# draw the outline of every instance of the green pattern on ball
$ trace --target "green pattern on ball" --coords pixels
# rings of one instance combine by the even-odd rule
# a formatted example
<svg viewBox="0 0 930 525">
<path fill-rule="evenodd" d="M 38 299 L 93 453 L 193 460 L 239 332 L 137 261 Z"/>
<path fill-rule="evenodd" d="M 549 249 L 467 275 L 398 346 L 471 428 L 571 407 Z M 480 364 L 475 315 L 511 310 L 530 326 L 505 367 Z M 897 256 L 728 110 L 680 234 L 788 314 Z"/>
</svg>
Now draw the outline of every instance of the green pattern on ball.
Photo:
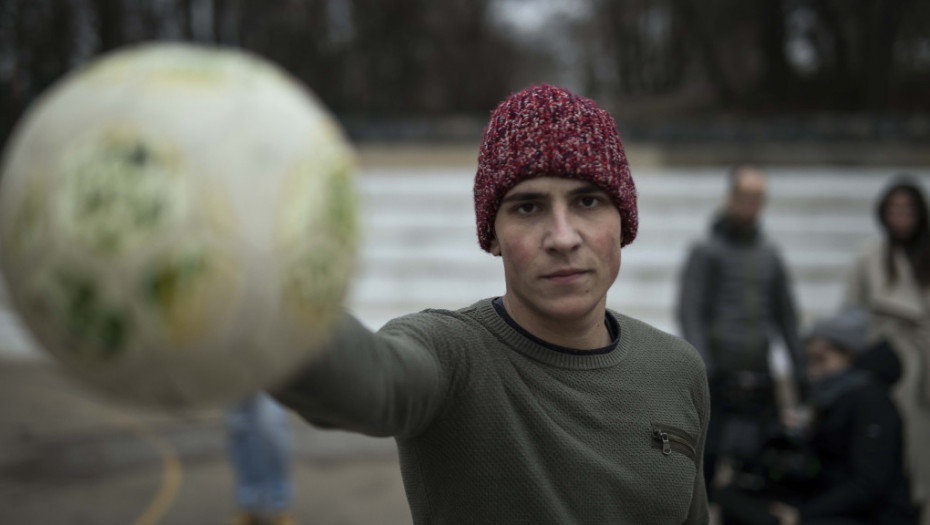
<svg viewBox="0 0 930 525">
<path fill-rule="evenodd" d="M 333 300 L 342 296 L 345 291 L 344 279 L 341 278 L 345 270 L 345 259 L 344 250 L 334 250 L 321 249 L 317 251 L 305 253 L 291 265 L 285 280 L 286 284 L 285 295 L 306 313 L 315 318 L 326 317 L 331 312 Z"/>
<path fill-rule="evenodd" d="M 65 163 L 65 181 L 67 186 L 64 220 L 72 225 L 73 234 L 98 253 L 116 255 L 143 243 L 154 233 L 165 229 L 172 218 L 170 212 L 178 205 L 172 201 L 177 197 L 177 157 L 162 145 L 150 144 L 143 138 L 120 132 L 111 132 L 81 145 L 71 152 Z"/>
<path fill-rule="evenodd" d="M 229 262 L 213 252 L 200 241 L 192 241 L 190 245 L 176 249 L 156 259 L 150 268 L 144 272 L 141 287 L 144 303 L 156 316 L 161 324 L 163 334 L 171 344 L 191 344 L 208 335 L 215 327 L 215 323 L 224 316 L 233 300 L 237 287 L 233 267 Z"/>
<path fill-rule="evenodd" d="M 331 176 L 329 180 L 329 192 L 331 197 L 328 201 L 329 217 L 332 227 L 332 232 L 335 238 L 341 241 L 344 246 L 354 246 L 357 234 L 357 223 L 355 209 L 355 194 L 347 168 L 343 168 Z"/>
<path fill-rule="evenodd" d="M 41 226 L 47 204 L 45 195 L 36 184 L 29 186 L 22 202 L 13 219 L 13 227 L 8 230 L 7 249 L 17 258 L 21 257 L 30 250 L 40 246 L 42 242 L 48 242 L 41 235 Z"/>
<path fill-rule="evenodd" d="M 178 259 L 157 268 L 149 277 L 146 284 L 147 296 L 150 302 L 163 312 L 169 312 L 182 296 L 193 287 L 196 282 L 205 272 L 207 268 L 205 257 L 199 253 L 186 254 Z"/>
<path fill-rule="evenodd" d="M 50 280 L 31 297 L 31 302 L 36 311 L 49 322 L 60 325 L 77 344 L 69 346 L 68 350 L 73 353 L 100 360 L 109 360 L 117 357 L 123 353 L 130 328 L 129 320 L 124 314 L 108 305 L 91 279 L 79 275 L 72 270 L 58 269 L 51 272 Z"/>
</svg>

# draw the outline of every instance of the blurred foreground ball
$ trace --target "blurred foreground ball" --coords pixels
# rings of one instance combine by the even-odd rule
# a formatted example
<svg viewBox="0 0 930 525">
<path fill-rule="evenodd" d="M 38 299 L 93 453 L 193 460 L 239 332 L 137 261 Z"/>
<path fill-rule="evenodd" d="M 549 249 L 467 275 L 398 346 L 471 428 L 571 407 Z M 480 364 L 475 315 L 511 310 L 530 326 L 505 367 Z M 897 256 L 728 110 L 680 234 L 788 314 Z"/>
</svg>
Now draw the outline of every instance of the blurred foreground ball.
<svg viewBox="0 0 930 525">
<path fill-rule="evenodd" d="M 355 264 L 356 220 L 353 183 L 354 153 L 331 116 L 309 92 L 279 68 L 258 57 L 236 51 L 177 44 L 152 44 L 108 54 L 66 77 L 33 105 L 21 121 L 4 153 L 0 191 L 0 257 L 14 305 L 41 345 L 81 378 L 123 401 L 158 407 L 189 407 L 232 402 L 258 388 L 273 386 L 308 360 L 336 320 Z"/>
</svg>

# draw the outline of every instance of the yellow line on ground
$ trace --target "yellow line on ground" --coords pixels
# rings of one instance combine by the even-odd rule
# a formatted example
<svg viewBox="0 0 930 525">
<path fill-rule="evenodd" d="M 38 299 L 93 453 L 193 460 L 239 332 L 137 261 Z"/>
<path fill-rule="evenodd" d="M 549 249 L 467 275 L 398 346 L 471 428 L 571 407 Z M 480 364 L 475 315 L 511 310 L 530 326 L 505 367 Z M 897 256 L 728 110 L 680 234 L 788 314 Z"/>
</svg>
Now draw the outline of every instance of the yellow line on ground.
<svg viewBox="0 0 930 525">
<path fill-rule="evenodd" d="M 158 491 L 147 506 L 130 525 L 157 525 L 173 505 L 183 480 L 183 469 L 182 464 L 175 449 L 168 441 L 148 432 L 143 422 L 125 413 L 119 412 L 115 413 L 101 405 L 95 405 L 95 409 L 108 419 L 132 432 L 139 438 L 149 444 L 161 456 L 162 468 L 162 480 Z"/>
<path fill-rule="evenodd" d="M 103 417 L 112 421 L 116 424 L 133 432 L 137 437 L 146 442 L 160 455 L 162 463 L 162 480 L 158 491 L 147 506 L 130 525 L 155 525 L 159 523 L 174 503 L 183 479 L 183 469 L 182 464 L 174 447 L 167 441 L 147 432 L 143 422 L 124 413 L 118 412 L 114 413 L 114 408 L 90 400 L 91 407 Z M 37 395 L 29 397 L 35 399 L 42 399 Z"/>
<path fill-rule="evenodd" d="M 149 504 L 131 525 L 156 525 L 172 507 L 183 479 L 183 468 L 175 450 L 168 442 L 146 432 L 136 424 L 135 429 L 138 433 L 139 437 L 148 442 L 162 457 L 162 482 L 158 492 Z"/>
</svg>

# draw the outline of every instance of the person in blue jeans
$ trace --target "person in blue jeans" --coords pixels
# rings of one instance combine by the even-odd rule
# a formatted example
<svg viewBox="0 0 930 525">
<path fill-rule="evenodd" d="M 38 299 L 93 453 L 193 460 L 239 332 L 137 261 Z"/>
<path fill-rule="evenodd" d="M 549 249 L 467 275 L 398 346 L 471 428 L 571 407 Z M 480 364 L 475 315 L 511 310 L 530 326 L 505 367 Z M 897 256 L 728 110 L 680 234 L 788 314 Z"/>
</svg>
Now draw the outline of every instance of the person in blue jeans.
<svg viewBox="0 0 930 525">
<path fill-rule="evenodd" d="M 275 525 L 295 525 L 296 521 L 288 512 L 292 498 L 293 490 L 290 472 L 290 465 L 292 453 L 290 427 L 286 411 L 266 393 L 258 392 L 227 409 L 228 449 L 236 476 L 235 497 L 239 512 L 233 523 L 237 525 L 258 525 L 268 523 Z"/>
</svg>

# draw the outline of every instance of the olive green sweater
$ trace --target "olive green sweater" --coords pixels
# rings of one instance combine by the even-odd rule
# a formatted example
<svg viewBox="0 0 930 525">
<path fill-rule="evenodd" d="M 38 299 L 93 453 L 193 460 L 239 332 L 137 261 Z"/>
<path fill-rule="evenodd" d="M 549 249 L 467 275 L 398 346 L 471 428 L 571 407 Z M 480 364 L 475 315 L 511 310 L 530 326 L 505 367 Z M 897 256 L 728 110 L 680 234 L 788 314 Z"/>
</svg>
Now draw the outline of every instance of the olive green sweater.
<svg viewBox="0 0 930 525">
<path fill-rule="evenodd" d="M 700 462 L 709 411 L 704 367 L 698 353 L 686 342 L 629 317 L 611 312 L 620 324 L 617 346 L 603 354 L 560 353 L 525 336 L 497 313 L 490 298 L 458 311 L 430 310 L 395 319 L 374 335 L 349 316 L 320 358 L 275 396 L 314 424 L 396 438 L 408 500 L 415 524 L 705 524 L 709 516 Z"/>
</svg>

